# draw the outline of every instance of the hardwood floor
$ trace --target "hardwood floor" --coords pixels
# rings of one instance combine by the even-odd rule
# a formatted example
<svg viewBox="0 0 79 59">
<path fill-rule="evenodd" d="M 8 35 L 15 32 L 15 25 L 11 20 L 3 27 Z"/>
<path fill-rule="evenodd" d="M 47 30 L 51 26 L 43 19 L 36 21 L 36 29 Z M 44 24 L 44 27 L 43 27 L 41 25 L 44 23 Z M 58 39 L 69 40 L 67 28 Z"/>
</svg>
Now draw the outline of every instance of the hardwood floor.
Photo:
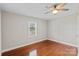
<svg viewBox="0 0 79 59">
<path fill-rule="evenodd" d="M 47 40 L 43 41 L 33 44 L 26 46 L 16 49 L 2 53 L 2 56 L 29 56 L 29 52 L 33 50 L 34 49 L 38 50 L 37 51 L 37 55 L 40 56 L 76 56 L 78 52 L 76 47 L 70 46 L 63 44 L 51 41 Z"/>
</svg>

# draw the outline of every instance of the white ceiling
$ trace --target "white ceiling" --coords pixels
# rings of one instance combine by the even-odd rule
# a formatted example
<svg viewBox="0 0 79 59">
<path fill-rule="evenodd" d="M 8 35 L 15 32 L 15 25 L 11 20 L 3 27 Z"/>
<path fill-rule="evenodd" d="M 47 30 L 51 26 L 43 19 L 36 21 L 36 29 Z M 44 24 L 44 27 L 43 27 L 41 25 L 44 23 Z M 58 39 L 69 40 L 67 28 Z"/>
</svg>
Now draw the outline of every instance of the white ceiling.
<svg viewBox="0 0 79 59">
<path fill-rule="evenodd" d="M 0 3 L 0 8 L 1 6 L 2 10 L 12 12 L 23 15 L 35 17 L 48 20 L 55 18 L 69 15 L 77 12 L 79 8 L 78 9 L 79 5 L 78 3 L 71 3 L 64 5 L 66 6 L 64 7 L 69 9 L 69 11 L 62 12 L 57 14 L 58 15 L 53 15 L 52 13 L 46 14 L 45 13 L 47 10 L 48 12 L 48 9 L 44 7 L 51 5 L 51 3 L 2 3 L 1 5 Z"/>
</svg>

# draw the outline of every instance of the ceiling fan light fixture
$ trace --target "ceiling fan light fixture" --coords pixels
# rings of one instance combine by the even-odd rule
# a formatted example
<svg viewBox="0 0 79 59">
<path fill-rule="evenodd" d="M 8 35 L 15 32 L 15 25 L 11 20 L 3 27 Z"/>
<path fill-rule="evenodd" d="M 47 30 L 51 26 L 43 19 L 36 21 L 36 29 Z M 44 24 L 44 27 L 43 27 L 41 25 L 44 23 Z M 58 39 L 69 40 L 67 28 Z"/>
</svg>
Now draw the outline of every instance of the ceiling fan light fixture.
<svg viewBox="0 0 79 59">
<path fill-rule="evenodd" d="M 58 12 L 58 10 L 53 10 L 52 12 L 53 14 L 57 14 Z"/>
</svg>

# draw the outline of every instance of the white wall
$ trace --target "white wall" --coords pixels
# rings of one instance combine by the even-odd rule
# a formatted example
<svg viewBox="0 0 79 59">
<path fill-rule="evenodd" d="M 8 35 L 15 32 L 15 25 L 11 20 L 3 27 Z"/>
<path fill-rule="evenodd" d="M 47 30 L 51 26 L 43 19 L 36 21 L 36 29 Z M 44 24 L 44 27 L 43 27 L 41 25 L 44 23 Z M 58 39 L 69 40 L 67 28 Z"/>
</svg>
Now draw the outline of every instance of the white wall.
<svg viewBox="0 0 79 59">
<path fill-rule="evenodd" d="M 65 42 L 76 45 L 77 46 L 79 46 L 79 22 L 77 22 L 78 20 L 77 21 L 77 16 L 75 13 L 74 15 L 70 15 L 65 17 L 57 18 L 49 21 L 48 26 L 48 35 L 50 36 L 48 36 L 51 40 L 55 40 L 63 42 Z M 77 34 L 78 37 L 76 37 Z M 78 27 L 78 28 L 77 29 L 77 27 Z"/>
<path fill-rule="evenodd" d="M 77 41 L 76 41 L 79 46 L 79 11 L 77 15 L 76 26 L 76 32 L 77 34 L 76 35 Z"/>
<path fill-rule="evenodd" d="M 76 20 L 77 24 L 76 22 L 77 26 L 76 33 L 77 33 L 76 38 L 77 36 L 77 44 L 79 44 L 79 13 L 78 11 L 77 18 L 77 22 Z M 78 57 L 79 55 L 79 47 L 78 49 Z"/>
<path fill-rule="evenodd" d="M 1 10 L 0 12 L 0 53 L 1 51 Z M 1 56 L 1 52 L 0 54 Z"/>
<path fill-rule="evenodd" d="M 36 41 L 43 39 L 45 39 L 47 36 L 47 21 L 35 18 L 28 17 L 15 14 L 8 12 L 2 12 L 2 50 L 5 50 L 10 48 L 17 47 L 21 45 L 23 45 Z M 37 37 L 29 38 L 28 39 L 27 26 L 27 22 L 28 22 L 31 21 L 37 22 L 38 26 L 38 36 Z"/>
</svg>

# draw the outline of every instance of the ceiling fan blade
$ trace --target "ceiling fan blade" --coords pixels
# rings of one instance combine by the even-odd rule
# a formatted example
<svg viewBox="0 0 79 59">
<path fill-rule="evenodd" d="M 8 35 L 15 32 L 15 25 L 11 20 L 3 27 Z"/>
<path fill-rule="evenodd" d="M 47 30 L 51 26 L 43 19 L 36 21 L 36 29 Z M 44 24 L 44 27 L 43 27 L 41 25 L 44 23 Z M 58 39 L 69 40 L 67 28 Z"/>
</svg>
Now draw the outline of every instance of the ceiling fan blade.
<svg viewBox="0 0 79 59">
<path fill-rule="evenodd" d="M 63 9 L 63 11 L 68 11 L 70 9 Z"/>
<path fill-rule="evenodd" d="M 67 4 L 66 3 L 62 3 L 58 5 L 57 4 L 56 9 L 63 9 L 65 7 L 63 6 Z"/>
<path fill-rule="evenodd" d="M 68 11 L 70 9 L 57 9 L 55 10 L 62 11 Z"/>
<path fill-rule="evenodd" d="M 49 11 L 48 11 L 43 14 L 47 14 L 51 12 Z"/>
</svg>

